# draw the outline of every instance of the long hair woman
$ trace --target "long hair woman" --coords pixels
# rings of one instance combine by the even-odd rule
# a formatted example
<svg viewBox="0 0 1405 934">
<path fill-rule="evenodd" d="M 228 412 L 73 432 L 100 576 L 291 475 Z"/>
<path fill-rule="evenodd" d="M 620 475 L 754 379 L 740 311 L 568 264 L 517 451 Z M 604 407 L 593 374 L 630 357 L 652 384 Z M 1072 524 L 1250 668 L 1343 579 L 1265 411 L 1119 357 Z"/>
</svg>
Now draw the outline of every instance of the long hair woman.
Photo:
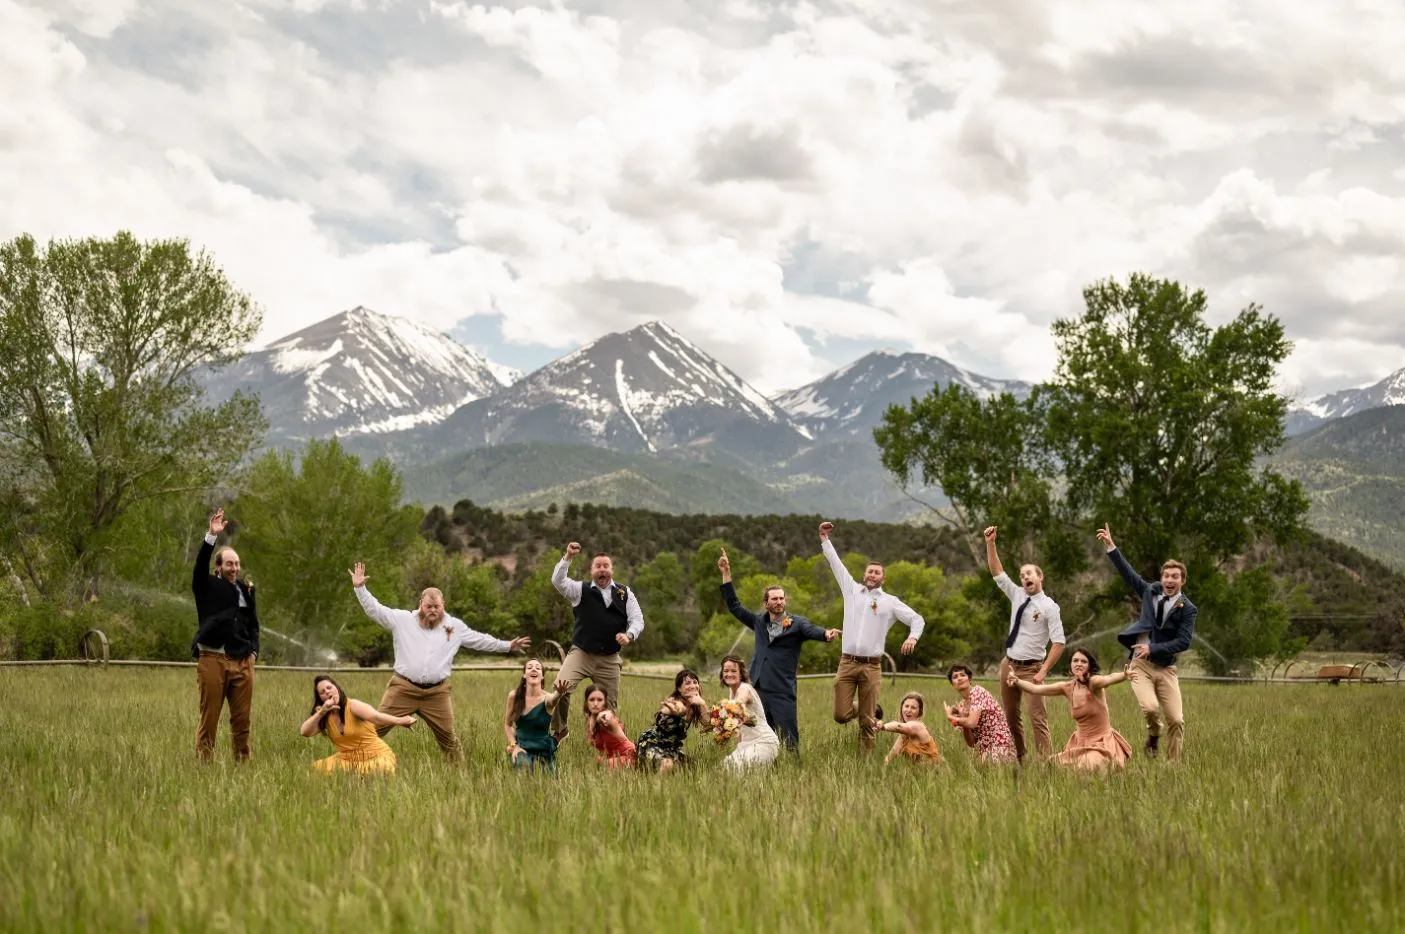
<svg viewBox="0 0 1405 934">
<path fill-rule="evenodd" d="M 602 686 L 592 683 L 583 696 L 584 703 L 587 739 L 597 751 L 597 764 L 612 768 L 633 767 L 637 761 L 637 751 L 635 743 L 629 739 L 617 714 L 608 708 L 608 697 Z"/>
<path fill-rule="evenodd" d="M 327 675 L 314 677 L 312 711 L 300 728 L 301 735 L 308 738 L 324 732 L 337 750 L 333 756 L 315 762 L 315 767 L 325 773 L 340 771 L 354 771 L 360 774 L 393 773 L 396 767 L 396 757 L 392 749 L 377 735 L 376 727 L 413 726 L 417 719 L 408 716 L 400 717 L 382 713 L 363 701 L 348 698 L 341 686 Z"/>
<path fill-rule="evenodd" d="M 538 659 L 529 659 L 524 665 L 522 676 L 518 686 L 508 693 L 504 719 L 508 758 L 515 769 L 539 769 L 554 775 L 556 771 L 555 755 L 558 745 L 557 740 L 550 730 L 551 715 L 557 705 L 569 692 L 564 682 L 557 682 L 551 694 L 544 691 L 544 667 Z"/>
<path fill-rule="evenodd" d="M 780 745 L 777 735 L 768 724 L 760 697 L 750 682 L 744 660 L 739 655 L 729 654 L 723 658 L 719 673 L 720 683 L 729 689 L 731 699 L 742 705 L 755 724 L 749 726 L 744 723 L 740 728 L 738 746 L 722 761 L 725 769 L 740 772 L 754 767 L 770 765 L 779 755 Z"/>
<path fill-rule="evenodd" d="M 1063 750 L 1051 758 L 1056 764 L 1093 771 L 1109 768 L 1122 768 L 1131 757 L 1132 749 L 1126 739 L 1111 726 L 1105 692 L 1106 687 L 1127 680 L 1126 670 L 1107 675 L 1100 674 L 1100 666 L 1093 652 L 1080 648 L 1075 650 L 1070 662 L 1071 680 L 1053 684 L 1038 684 L 1020 679 L 1011 672 L 1008 684 L 1024 692 L 1048 696 L 1063 695 L 1068 701 L 1077 728 Z"/>
<path fill-rule="evenodd" d="M 665 698 L 656 714 L 653 726 L 641 734 L 636 744 L 640 764 L 665 774 L 687 761 L 683 748 L 689 726 L 707 721 L 708 708 L 700 693 L 700 681 L 696 672 L 685 667 L 676 674 L 674 691 Z"/>
</svg>

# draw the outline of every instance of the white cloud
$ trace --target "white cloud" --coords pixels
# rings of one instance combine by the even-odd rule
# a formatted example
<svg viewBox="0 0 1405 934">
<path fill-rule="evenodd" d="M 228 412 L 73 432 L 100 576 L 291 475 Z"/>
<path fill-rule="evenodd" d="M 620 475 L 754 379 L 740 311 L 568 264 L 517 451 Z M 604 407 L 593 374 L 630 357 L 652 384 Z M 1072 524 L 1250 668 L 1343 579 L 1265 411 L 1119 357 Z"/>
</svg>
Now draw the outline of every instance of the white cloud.
<svg viewBox="0 0 1405 934">
<path fill-rule="evenodd" d="M 1093 0 L 1063 3 L 891 0 L 692 4 L 671 0 L 467 3 L 450 0 L 61 0 L 0 0 L 0 195 L 0 235 L 79 236 L 131 228 L 143 236 L 184 236 L 204 247 L 268 309 L 265 340 L 360 302 L 448 329 L 467 315 L 499 315 L 507 340 L 559 349 L 660 316 L 759 386 L 772 390 L 817 376 L 832 362 L 806 340 L 872 342 L 933 352 L 990 375 L 1041 379 L 1053 369 L 1048 323 L 1078 311 L 1084 284 L 1141 270 L 1206 288 L 1219 321 L 1254 300 L 1282 318 L 1297 344 L 1284 384 L 1311 395 L 1405 366 L 1400 250 L 1404 244 L 1405 8 L 1386 4 L 1201 0 L 1162 7 Z M 801 246 L 815 257 L 800 286 L 792 281 Z"/>
</svg>

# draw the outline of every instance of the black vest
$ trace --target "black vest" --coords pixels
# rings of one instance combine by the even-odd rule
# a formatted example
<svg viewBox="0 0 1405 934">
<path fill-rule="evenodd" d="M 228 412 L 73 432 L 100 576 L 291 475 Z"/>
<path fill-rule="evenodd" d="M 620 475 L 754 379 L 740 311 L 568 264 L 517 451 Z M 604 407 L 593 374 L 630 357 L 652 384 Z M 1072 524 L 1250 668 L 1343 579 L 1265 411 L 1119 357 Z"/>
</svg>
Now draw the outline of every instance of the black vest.
<svg viewBox="0 0 1405 934">
<path fill-rule="evenodd" d="M 628 589 L 619 583 L 612 583 L 612 603 L 607 607 L 600 593 L 592 583 L 585 583 L 583 587 L 580 601 L 573 611 L 575 621 L 572 638 L 573 644 L 592 654 L 613 655 L 621 649 L 615 637 L 628 629 L 628 620 L 625 608 L 629 595 Z"/>
</svg>

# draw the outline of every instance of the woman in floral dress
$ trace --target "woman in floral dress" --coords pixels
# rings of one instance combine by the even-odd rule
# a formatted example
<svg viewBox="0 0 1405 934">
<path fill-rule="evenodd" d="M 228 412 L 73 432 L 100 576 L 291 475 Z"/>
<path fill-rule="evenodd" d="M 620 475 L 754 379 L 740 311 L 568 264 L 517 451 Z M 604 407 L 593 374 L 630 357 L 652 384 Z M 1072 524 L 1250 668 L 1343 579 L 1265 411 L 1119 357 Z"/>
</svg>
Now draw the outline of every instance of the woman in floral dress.
<svg viewBox="0 0 1405 934">
<path fill-rule="evenodd" d="M 685 668 L 676 674 L 674 691 L 664 700 L 655 716 L 654 725 L 639 736 L 636 745 L 639 765 L 665 773 L 687 762 L 683 749 L 689 727 L 696 723 L 705 722 L 708 716 L 708 706 L 700 695 L 700 681 L 696 672 Z"/>
<path fill-rule="evenodd" d="M 1018 762 L 1014 744 L 1004 712 L 999 702 L 983 687 L 973 684 L 971 668 L 958 663 L 949 670 L 948 679 L 962 699 L 957 706 L 943 705 L 949 722 L 955 727 L 961 729 L 967 744 L 976 750 L 979 762 L 1004 764 Z"/>
</svg>

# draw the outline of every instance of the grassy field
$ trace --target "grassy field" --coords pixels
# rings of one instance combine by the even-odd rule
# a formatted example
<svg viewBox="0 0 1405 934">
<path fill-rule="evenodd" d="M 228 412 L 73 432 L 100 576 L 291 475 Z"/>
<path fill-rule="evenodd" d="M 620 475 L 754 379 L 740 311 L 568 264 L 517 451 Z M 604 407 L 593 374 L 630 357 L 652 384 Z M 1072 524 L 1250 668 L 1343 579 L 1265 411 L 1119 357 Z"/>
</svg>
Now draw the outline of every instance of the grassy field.
<svg viewBox="0 0 1405 934">
<path fill-rule="evenodd" d="M 947 730 L 937 732 L 948 764 L 931 773 L 857 756 L 854 728 L 831 723 L 827 682 L 802 683 L 803 764 L 784 761 L 769 773 L 729 780 L 715 765 L 722 754 L 705 736 L 689 738 L 698 768 L 672 777 L 599 774 L 577 728 L 562 750 L 559 779 L 513 774 L 504 766 L 500 713 L 509 675 L 460 672 L 454 676 L 457 714 L 468 757 L 460 767 L 447 766 L 424 728 L 391 734 L 401 770 L 389 780 L 311 775 L 310 761 L 330 753 L 329 742 L 296 734 L 310 701 L 310 675 L 266 671 L 258 676 L 252 765 L 232 766 L 224 727 L 214 766 L 193 761 L 195 698 L 193 670 L 0 669 L 0 930 L 578 931 L 863 930 L 1395 931 L 1405 927 L 1404 691 L 1394 686 L 1186 686 L 1187 756 L 1178 768 L 1139 759 L 1125 773 L 1095 780 L 1050 768 L 982 771 Z M 643 729 L 668 684 L 627 678 L 622 715 L 632 735 Z M 1112 688 L 1114 724 L 1140 749 L 1143 733 L 1130 691 Z M 946 682 L 901 680 L 882 689 L 886 707 L 915 683 L 933 705 L 948 693 Z M 351 695 L 377 702 L 386 673 L 341 674 Z M 1050 704 L 1057 747 L 1073 725 L 1062 702 Z"/>
</svg>

